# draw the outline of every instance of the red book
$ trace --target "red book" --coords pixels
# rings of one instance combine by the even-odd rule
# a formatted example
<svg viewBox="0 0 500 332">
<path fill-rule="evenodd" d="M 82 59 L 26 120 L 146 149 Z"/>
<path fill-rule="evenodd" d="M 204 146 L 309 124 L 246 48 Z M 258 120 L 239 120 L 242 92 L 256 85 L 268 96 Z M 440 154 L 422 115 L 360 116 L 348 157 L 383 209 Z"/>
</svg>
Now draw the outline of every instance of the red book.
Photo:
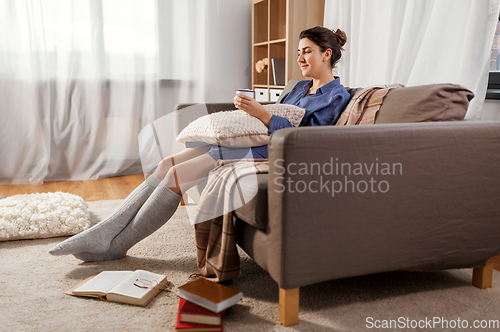
<svg viewBox="0 0 500 332">
<path fill-rule="evenodd" d="M 197 324 L 187 323 L 182 323 L 181 320 L 181 315 L 182 315 L 180 311 L 182 307 L 182 301 L 179 301 L 179 306 L 177 315 L 176 326 L 175 324 L 176 331 L 181 332 L 222 332 L 223 330 L 222 320 L 220 326 L 208 325 Z"/>
<path fill-rule="evenodd" d="M 195 304 L 180 297 L 179 302 L 179 312 L 181 315 L 180 323 L 190 323 L 210 325 L 216 326 L 220 326 L 222 322 L 222 318 L 225 311 L 219 313 L 215 313 L 209 310 Z"/>
</svg>

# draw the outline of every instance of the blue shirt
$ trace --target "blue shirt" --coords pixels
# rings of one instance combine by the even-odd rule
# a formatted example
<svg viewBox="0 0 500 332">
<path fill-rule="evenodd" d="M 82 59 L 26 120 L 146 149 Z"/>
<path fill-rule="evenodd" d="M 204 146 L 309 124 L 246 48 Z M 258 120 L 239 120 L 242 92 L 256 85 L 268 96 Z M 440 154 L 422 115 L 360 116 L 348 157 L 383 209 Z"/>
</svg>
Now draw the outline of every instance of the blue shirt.
<svg viewBox="0 0 500 332">
<path fill-rule="evenodd" d="M 299 126 L 315 126 L 334 125 L 347 105 L 350 99 L 350 95 L 340 83 L 338 76 L 336 79 L 317 89 L 316 93 L 306 95 L 312 85 L 312 80 L 303 80 L 298 82 L 291 91 L 282 98 L 281 103 L 295 105 L 299 107 L 304 108 L 306 112 Z M 269 131 L 270 134 L 279 129 L 293 126 L 287 119 L 272 115 Z"/>
<path fill-rule="evenodd" d="M 340 83 L 340 79 L 337 76 L 336 79 L 317 89 L 316 93 L 306 95 L 312 85 L 312 80 L 303 80 L 298 82 L 291 91 L 283 97 L 280 103 L 294 105 L 305 109 L 305 114 L 299 126 L 315 126 L 334 125 L 337 121 L 350 100 L 350 95 Z M 259 158 L 268 159 L 268 145 L 249 148 L 233 148 L 212 146 L 207 153 L 212 156 L 215 160 L 224 159 L 230 159 L 255 158 Z M 277 130 L 294 126 L 285 118 L 273 115 L 269 127 L 269 135 Z M 186 143 L 187 148 L 189 143 Z"/>
<path fill-rule="evenodd" d="M 340 78 L 336 77 L 336 79 L 317 89 L 316 93 L 306 95 L 312 85 L 313 80 L 303 80 L 298 82 L 290 92 L 281 99 L 280 103 L 293 105 L 306 109 L 305 114 L 299 126 L 315 126 L 334 125 L 337 121 L 350 100 L 350 95 L 340 83 Z M 273 115 L 269 127 L 269 134 L 280 129 L 294 126 L 285 118 Z M 268 152 L 267 145 L 251 148 L 254 158 L 268 158 Z"/>
</svg>

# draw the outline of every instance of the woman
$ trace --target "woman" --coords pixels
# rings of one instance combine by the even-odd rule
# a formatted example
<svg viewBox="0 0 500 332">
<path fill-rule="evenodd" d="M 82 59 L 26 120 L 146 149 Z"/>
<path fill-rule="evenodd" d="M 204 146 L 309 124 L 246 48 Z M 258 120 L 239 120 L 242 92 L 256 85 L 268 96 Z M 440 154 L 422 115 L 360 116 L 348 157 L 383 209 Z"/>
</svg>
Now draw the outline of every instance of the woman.
<svg viewBox="0 0 500 332">
<path fill-rule="evenodd" d="M 215 166 L 218 159 L 268 158 L 267 146 L 254 147 L 250 149 L 239 149 L 215 146 L 203 147 L 190 147 L 186 145 L 186 149 L 161 161 L 153 174 L 149 177 L 126 198 L 120 207 L 105 220 L 91 228 L 66 240 L 49 250 L 52 255 L 61 255 L 72 254 L 83 261 L 98 261 L 124 258 L 128 249 L 161 227 L 175 212 L 184 192 L 204 179 Z M 333 76 L 332 69 L 340 58 L 346 39 L 345 33 L 338 29 L 334 32 L 321 26 L 301 31 L 297 59 L 303 75 L 313 79 L 300 81 L 280 102 L 287 104 L 291 104 L 304 108 L 306 112 L 299 126 L 334 125 L 350 99 L 350 95 L 340 83 L 340 79 Z M 260 119 L 269 129 L 269 135 L 279 129 L 293 126 L 287 119 L 270 114 L 266 109 L 253 98 L 243 95 L 236 95 L 233 101 L 236 107 Z"/>
</svg>

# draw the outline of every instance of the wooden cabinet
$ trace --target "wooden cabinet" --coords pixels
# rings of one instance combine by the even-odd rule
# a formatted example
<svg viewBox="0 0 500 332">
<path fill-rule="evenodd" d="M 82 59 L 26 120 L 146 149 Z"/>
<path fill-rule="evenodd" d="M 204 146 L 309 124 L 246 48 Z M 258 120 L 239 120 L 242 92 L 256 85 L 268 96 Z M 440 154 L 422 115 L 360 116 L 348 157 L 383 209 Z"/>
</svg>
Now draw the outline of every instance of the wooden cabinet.
<svg viewBox="0 0 500 332">
<path fill-rule="evenodd" d="M 268 96 L 272 88 L 275 94 L 277 89 L 282 89 L 287 82 L 292 79 L 304 79 L 296 60 L 300 32 L 305 29 L 316 26 L 322 26 L 324 14 L 324 0 L 253 0 L 252 15 L 252 89 L 266 89 Z M 268 70 L 258 73 L 255 67 L 256 62 L 268 57 Z M 274 72 L 283 73 L 275 77 Z M 274 63 L 279 64 L 274 68 Z"/>
</svg>

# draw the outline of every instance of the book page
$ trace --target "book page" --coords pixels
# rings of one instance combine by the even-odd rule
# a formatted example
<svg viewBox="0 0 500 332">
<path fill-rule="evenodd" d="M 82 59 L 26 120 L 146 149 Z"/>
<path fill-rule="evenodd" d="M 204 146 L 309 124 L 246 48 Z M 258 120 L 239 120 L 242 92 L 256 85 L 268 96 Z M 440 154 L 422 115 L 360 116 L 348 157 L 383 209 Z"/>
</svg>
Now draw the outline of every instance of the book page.
<svg viewBox="0 0 500 332">
<path fill-rule="evenodd" d="M 141 298 L 143 297 L 155 287 L 153 286 L 160 283 L 165 277 L 164 275 L 157 274 L 147 271 L 141 270 L 137 270 L 125 278 L 118 284 L 113 287 L 108 293 L 117 294 L 129 297 L 136 298 Z M 142 288 L 135 285 L 137 279 L 142 279 L 150 281 L 156 281 L 151 288 Z"/>
<path fill-rule="evenodd" d="M 73 294 L 93 294 L 100 293 L 105 294 L 128 276 L 132 274 L 132 271 L 103 271 L 93 278 L 84 284 L 77 288 L 73 290 Z"/>
</svg>

